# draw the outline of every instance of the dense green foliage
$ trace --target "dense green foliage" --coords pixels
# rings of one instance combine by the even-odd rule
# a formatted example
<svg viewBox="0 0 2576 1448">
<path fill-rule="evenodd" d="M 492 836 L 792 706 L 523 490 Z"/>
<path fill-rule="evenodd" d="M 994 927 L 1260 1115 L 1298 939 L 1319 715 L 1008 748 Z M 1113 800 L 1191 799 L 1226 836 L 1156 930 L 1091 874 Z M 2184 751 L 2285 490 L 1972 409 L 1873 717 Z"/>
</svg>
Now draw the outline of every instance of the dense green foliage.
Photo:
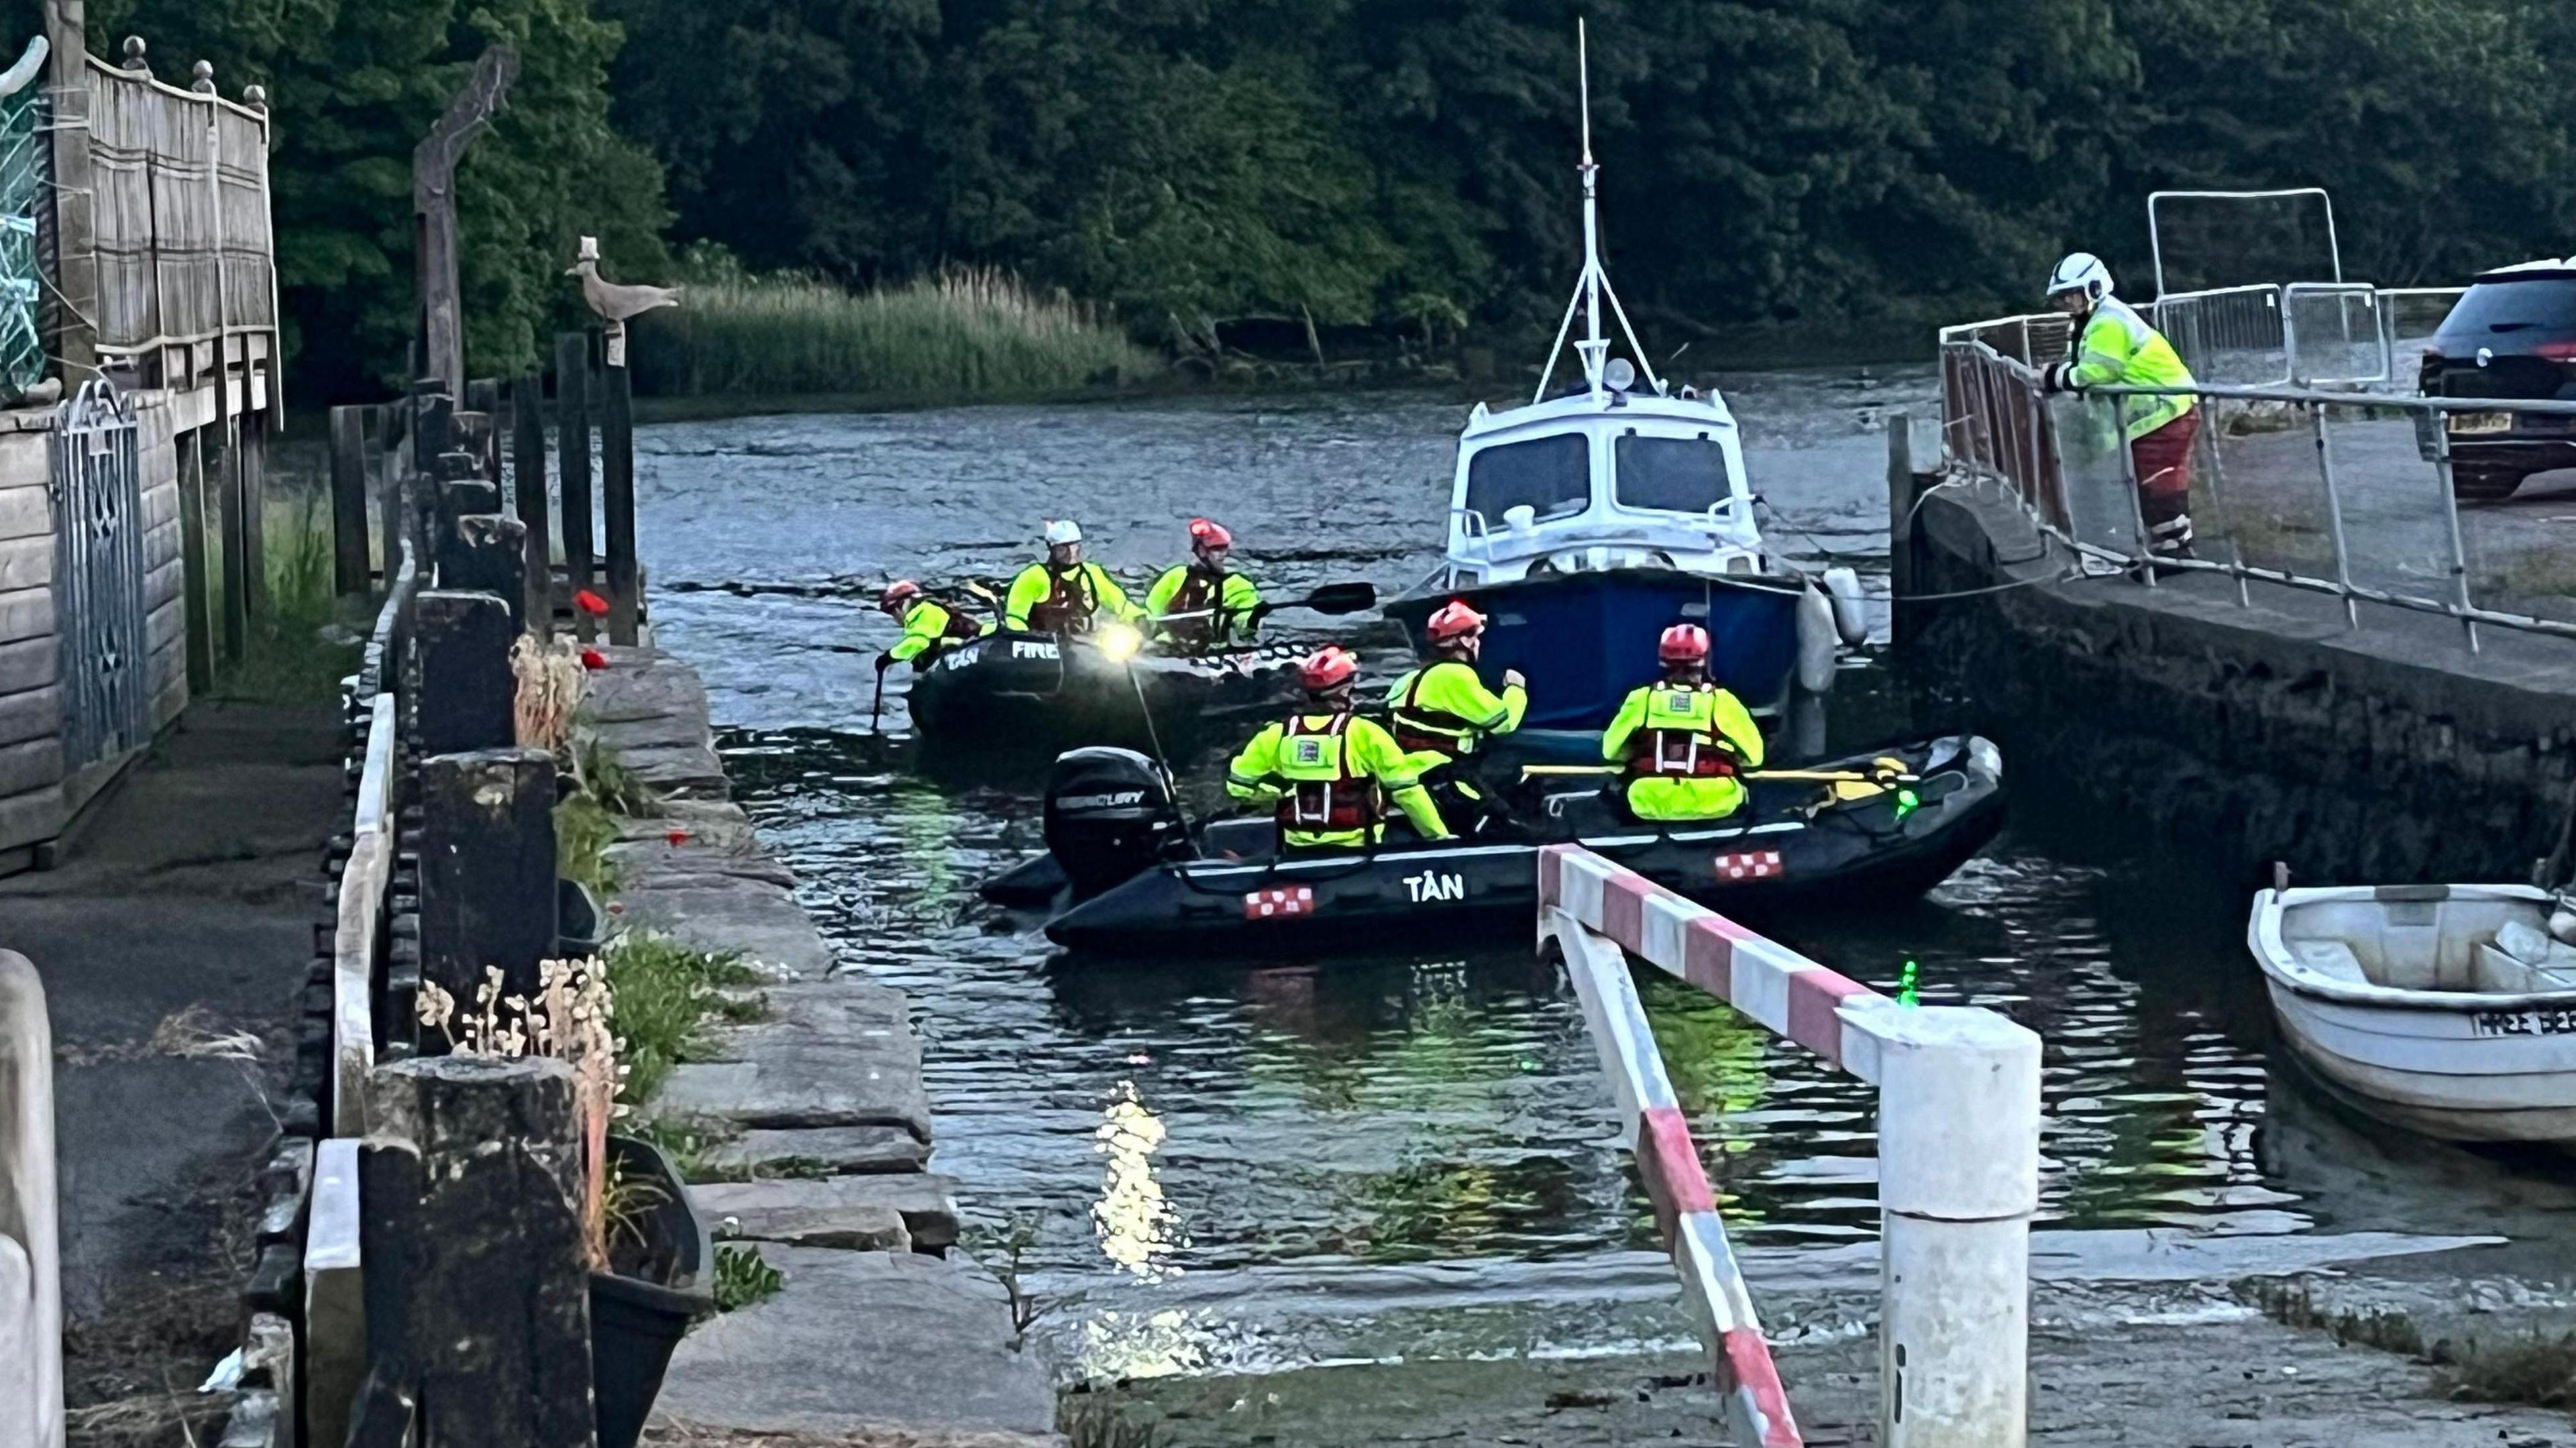
<svg viewBox="0 0 2576 1448">
<path fill-rule="evenodd" d="M 1464 328 L 1523 330 L 1553 324 L 1577 248 L 1574 13 L 1592 19 L 1595 147 L 1604 165 L 1606 243 L 1633 312 L 1672 342 L 1730 323 L 1869 320 L 1905 347 L 1925 319 L 2026 302 L 2050 258 L 2073 246 L 2101 250 L 2144 293 L 2144 194 L 2155 188 L 2322 184 L 2334 190 L 2349 271 L 2387 282 L 2448 282 L 2479 266 L 2576 246 L 2576 4 L 2551 0 L 1411 0 L 93 0 L 93 49 L 139 27 L 168 75 L 206 54 L 230 94 L 258 79 L 276 95 L 281 259 L 308 357 L 332 373 L 387 372 L 409 318 L 407 155 L 466 62 L 491 38 L 519 40 L 528 62 L 508 116 L 467 162 L 464 187 L 475 366 L 516 367 L 571 296 L 558 274 L 577 232 L 602 235 L 614 274 L 647 277 L 668 266 L 659 240 L 718 242 L 757 271 L 788 270 L 852 286 L 898 285 L 956 264 L 997 267 L 1103 305 L 1146 339 L 1202 338 L 1212 323 L 1261 317 L 1445 339 Z M 2223 246 L 2262 250 L 2243 235 L 2202 237 L 2212 269 Z"/>
</svg>

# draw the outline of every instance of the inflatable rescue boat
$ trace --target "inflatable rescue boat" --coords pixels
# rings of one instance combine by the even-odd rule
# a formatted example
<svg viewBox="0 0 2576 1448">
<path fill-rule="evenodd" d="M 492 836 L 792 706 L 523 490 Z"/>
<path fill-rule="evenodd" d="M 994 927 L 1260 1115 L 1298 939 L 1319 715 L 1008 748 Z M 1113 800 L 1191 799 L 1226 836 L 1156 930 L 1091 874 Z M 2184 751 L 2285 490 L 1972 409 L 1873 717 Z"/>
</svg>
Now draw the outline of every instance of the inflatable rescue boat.
<svg viewBox="0 0 2576 1448">
<path fill-rule="evenodd" d="M 1125 749 L 1085 748 L 1060 757 L 1044 801 L 1046 852 L 985 883 L 984 896 L 1011 909 L 1040 912 L 1049 939 L 1072 949 L 1159 952 L 1266 946 L 1331 937 L 1384 939 L 1486 926 L 1528 927 L 1535 907 L 1537 851 L 1546 844 L 1576 841 L 1694 900 L 1734 912 L 1824 902 L 1839 908 L 1884 906 L 1912 899 L 1951 874 L 2001 828 L 2004 801 L 2000 752 L 1982 737 L 1954 736 L 1811 767 L 1752 773 L 1747 807 L 1722 822 L 1666 826 L 1640 824 L 1618 810 L 1595 779 L 1544 777 L 1538 821 L 1521 838 L 1429 841 L 1393 838 L 1371 850 L 1281 853 L 1269 818 L 1226 819 L 1192 832 L 1175 808 L 1169 782 L 1154 762 Z"/>
</svg>

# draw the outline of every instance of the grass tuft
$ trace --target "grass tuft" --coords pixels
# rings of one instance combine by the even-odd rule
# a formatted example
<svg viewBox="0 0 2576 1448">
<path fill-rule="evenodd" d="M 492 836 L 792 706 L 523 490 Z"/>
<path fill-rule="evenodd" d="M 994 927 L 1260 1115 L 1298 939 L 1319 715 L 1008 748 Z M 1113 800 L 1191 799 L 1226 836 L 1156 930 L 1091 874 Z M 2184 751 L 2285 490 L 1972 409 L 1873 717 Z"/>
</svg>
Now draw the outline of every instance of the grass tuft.
<svg viewBox="0 0 2576 1448">
<path fill-rule="evenodd" d="M 1140 378 L 1161 370 L 1160 363 L 1094 310 L 1063 296 L 1038 294 L 1004 271 L 956 269 L 898 286 L 853 293 L 824 281 L 792 275 L 761 278 L 735 272 L 691 285 L 682 308 L 650 314 L 639 326 L 633 354 L 637 390 L 657 397 L 853 394 L 967 401 L 1039 394 Z"/>
<path fill-rule="evenodd" d="M 238 663 L 217 664 L 216 697 L 280 704 L 328 705 L 337 702 L 340 680 L 357 669 L 362 645 L 357 629 L 340 629 L 337 643 L 324 634 L 335 627 L 334 563 L 328 502 L 318 491 L 268 500 L 262 511 L 266 606 L 248 618 L 244 655 Z M 219 602 L 213 627 L 222 628 Z"/>
<path fill-rule="evenodd" d="M 724 1244 L 717 1247 L 712 1292 L 718 1311 L 727 1313 L 755 1304 L 777 1294 L 785 1284 L 785 1276 L 780 1270 L 767 1264 L 754 1246 Z"/>
<path fill-rule="evenodd" d="M 621 1059 L 627 1070 L 619 1099 L 632 1106 L 648 1102 L 673 1067 L 703 1045 L 705 1028 L 716 1016 L 735 1017 L 735 1004 L 720 993 L 726 988 L 759 984 L 762 978 L 734 953 L 713 953 L 689 948 L 659 934 L 637 933 L 623 936 L 607 950 L 605 961 L 616 1004 L 616 1026 L 624 1044 Z"/>
</svg>

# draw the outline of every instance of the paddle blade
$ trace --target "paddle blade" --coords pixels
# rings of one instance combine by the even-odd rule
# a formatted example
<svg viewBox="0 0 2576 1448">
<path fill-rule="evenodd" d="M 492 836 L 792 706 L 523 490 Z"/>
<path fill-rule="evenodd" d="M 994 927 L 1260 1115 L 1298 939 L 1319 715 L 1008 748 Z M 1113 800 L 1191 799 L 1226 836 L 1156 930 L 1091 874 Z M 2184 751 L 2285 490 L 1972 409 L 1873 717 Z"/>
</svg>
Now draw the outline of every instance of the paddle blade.
<svg viewBox="0 0 2576 1448">
<path fill-rule="evenodd" d="M 1347 614 L 1366 610 L 1376 605 L 1377 595 L 1373 585 L 1365 580 L 1327 585 L 1317 589 L 1299 602 L 1288 605 L 1327 615 Z"/>
</svg>

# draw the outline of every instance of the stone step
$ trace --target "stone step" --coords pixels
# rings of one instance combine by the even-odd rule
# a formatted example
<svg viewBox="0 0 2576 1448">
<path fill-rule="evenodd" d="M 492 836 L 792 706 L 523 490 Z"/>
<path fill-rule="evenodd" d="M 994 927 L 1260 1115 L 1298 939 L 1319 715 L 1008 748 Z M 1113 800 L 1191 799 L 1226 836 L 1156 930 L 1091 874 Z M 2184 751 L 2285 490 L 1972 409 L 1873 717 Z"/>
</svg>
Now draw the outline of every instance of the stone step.
<svg viewBox="0 0 2576 1448">
<path fill-rule="evenodd" d="M 841 1177 L 815 1180 L 781 1179 L 734 1183 L 691 1184 L 689 1193 L 701 1216 L 711 1222 L 735 1221 L 729 1234 L 743 1238 L 813 1245 L 838 1245 L 830 1242 L 803 1243 L 798 1239 L 837 1233 L 859 1234 L 881 1225 L 888 1215 L 896 1219 L 913 1249 L 933 1253 L 955 1245 L 959 1233 L 952 1179 L 935 1173 Z"/>
<path fill-rule="evenodd" d="M 832 1176 L 918 1172 L 926 1167 L 932 1148 L 903 1127 L 860 1126 L 801 1129 L 755 1129 L 705 1147 L 696 1158 L 712 1180 L 738 1181 L 765 1178 Z"/>
</svg>

